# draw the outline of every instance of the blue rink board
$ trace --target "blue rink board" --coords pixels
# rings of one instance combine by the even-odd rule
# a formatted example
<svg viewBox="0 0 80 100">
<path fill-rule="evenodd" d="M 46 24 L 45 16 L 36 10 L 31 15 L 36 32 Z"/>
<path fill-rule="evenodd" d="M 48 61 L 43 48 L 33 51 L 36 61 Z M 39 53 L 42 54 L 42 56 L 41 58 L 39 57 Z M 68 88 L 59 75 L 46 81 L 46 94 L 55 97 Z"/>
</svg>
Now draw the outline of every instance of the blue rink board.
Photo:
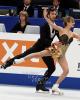
<svg viewBox="0 0 80 100">
<path fill-rule="evenodd" d="M 40 79 L 42 76 L 38 75 L 34 75 L 26 74 L 27 75 L 23 74 L 16 74 L 4 73 L 0 73 L 0 84 L 16 85 L 29 86 L 36 86 L 36 84 L 39 78 Z M 80 89 L 80 78 L 73 78 L 67 77 L 61 84 L 60 86 L 61 88 L 74 89 Z M 51 78 L 47 81 L 46 86 L 48 87 L 52 87 L 53 83 L 55 83 L 55 82 L 57 79 L 57 77 L 51 76 Z"/>
<path fill-rule="evenodd" d="M 0 16 L 0 23 L 4 23 L 6 28 L 7 33 L 8 32 L 12 32 L 11 31 L 16 24 L 18 22 L 19 18 L 18 16 Z M 28 20 L 31 25 L 36 25 L 43 26 L 45 22 L 45 19 L 43 18 L 35 18 L 29 17 L 29 19 Z M 75 28 L 80 28 L 80 20 L 76 19 L 78 20 L 75 19 Z M 63 26 L 63 21 L 60 19 L 56 19 L 55 21 L 57 25 L 59 25 Z"/>
</svg>

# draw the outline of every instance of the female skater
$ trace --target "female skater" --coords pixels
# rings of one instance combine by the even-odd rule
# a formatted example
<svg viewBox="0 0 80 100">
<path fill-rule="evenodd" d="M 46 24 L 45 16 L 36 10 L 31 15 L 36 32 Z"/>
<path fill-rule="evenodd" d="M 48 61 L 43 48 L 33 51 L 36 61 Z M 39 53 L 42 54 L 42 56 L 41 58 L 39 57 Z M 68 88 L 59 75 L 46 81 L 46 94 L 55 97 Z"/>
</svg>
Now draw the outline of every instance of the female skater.
<svg viewBox="0 0 80 100">
<path fill-rule="evenodd" d="M 68 16 L 64 18 L 64 28 L 59 26 L 55 24 L 53 24 L 53 22 L 46 16 L 47 14 L 47 10 L 44 10 L 44 17 L 46 20 L 54 29 L 59 31 L 59 36 L 60 40 L 54 43 L 48 48 L 47 48 L 44 50 L 43 51 L 30 54 L 23 58 L 19 59 L 15 59 L 14 63 L 16 64 L 24 61 L 24 59 L 27 60 L 25 59 L 30 59 L 36 57 L 53 56 L 51 57 L 56 60 L 60 65 L 63 71 L 61 75 L 59 77 L 56 82 L 53 86 L 52 88 L 52 92 L 58 92 L 60 95 L 62 92 L 59 88 L 60 83 L 64 80 L 68 73 L 69 72 L 68 63 L 65 57 L 66 50 L 67 50 L 70 44 L 73 40 L 73 38 L 79 39 L 80 41 L 80 35 L 77 34 L 71 31 L 71 28 L 74 27 L 75 22 L 73 17 Z"/>
</svg>

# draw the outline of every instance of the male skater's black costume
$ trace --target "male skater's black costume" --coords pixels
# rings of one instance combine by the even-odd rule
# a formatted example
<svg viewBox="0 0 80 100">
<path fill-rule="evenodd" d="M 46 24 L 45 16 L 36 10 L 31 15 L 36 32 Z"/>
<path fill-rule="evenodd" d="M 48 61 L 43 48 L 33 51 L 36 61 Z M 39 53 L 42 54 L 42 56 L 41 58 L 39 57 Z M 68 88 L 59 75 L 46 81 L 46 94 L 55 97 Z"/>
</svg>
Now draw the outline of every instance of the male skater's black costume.
<svg viewBox="0 0 80 100">
<path fill-rule="evenodd" d="M 37 52 L 41 51 L 50 46 L 52 41 L 53 41 L 53 39 L 55 36 L 56 34 L 59 39 L 59 35 L 57 31 L 53 30 L 54 31 L 53 34 L 54 34 L 52 38 L 51 37 L 50 28 L 48 24 L 49 23 L 45 23 L 43 27 L 41 29 L 40 35 L 40 39 L 38 39 L 38 41 L 30 48 L 23 53 L 19 55 L 18 55 L 11 59 L 6 62 L 3 66 L 5 68 L 6 68 L 12 65 L 15 59 L 19 59 L 26 56 L 27 55 L 31 53 Z M 44 85 L 46 81 L 50 78 L 51 74 L 55 71 L 55 67 L 53 59 L 51 56 L 47 56 L 49 57 L 44 57 L 42 58 L 46 65 L 47 65 L 48 69 L 45 73 L 43 77 L 39 80 L 36 86 L 36 87 L 37 92 L 38 90 L 49 91 L 47 88 L 46 89 Z"/>
</svg>

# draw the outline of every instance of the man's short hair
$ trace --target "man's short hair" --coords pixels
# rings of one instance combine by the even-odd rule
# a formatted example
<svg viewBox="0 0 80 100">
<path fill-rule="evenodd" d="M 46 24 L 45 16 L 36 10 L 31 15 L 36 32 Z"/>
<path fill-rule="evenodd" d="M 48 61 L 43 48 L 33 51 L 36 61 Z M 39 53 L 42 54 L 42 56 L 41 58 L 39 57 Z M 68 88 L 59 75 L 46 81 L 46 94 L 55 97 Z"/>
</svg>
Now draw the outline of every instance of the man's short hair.
<svg viewBox="0 0 80 100">
<path fill-rule="evenodd" d="M 53 11 L 57 12 L 57 10 L 53 7 L 49 7 L 48 10 L 48 14 L 51 14 L 49 13 Z"/>
</svg>

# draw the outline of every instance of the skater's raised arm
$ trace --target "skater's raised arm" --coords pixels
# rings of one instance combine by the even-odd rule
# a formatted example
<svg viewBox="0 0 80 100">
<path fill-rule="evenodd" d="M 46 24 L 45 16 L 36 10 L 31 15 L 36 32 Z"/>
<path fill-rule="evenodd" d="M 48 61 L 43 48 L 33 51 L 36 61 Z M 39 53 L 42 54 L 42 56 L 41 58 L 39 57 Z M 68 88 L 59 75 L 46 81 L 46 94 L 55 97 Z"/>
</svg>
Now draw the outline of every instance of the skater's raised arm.
<svg viewBox="0 0 80 100">
<path fill-rule="evenodd" d="M 46 20 L 52 27 L 53 28 L 58 31 L 60 32 L 63 28 L 55 24 L 48 18 L 47 13 L 48 13 L 46 9 L 45 8 L 43 13 L 44 17 Z"/>
</svg>

